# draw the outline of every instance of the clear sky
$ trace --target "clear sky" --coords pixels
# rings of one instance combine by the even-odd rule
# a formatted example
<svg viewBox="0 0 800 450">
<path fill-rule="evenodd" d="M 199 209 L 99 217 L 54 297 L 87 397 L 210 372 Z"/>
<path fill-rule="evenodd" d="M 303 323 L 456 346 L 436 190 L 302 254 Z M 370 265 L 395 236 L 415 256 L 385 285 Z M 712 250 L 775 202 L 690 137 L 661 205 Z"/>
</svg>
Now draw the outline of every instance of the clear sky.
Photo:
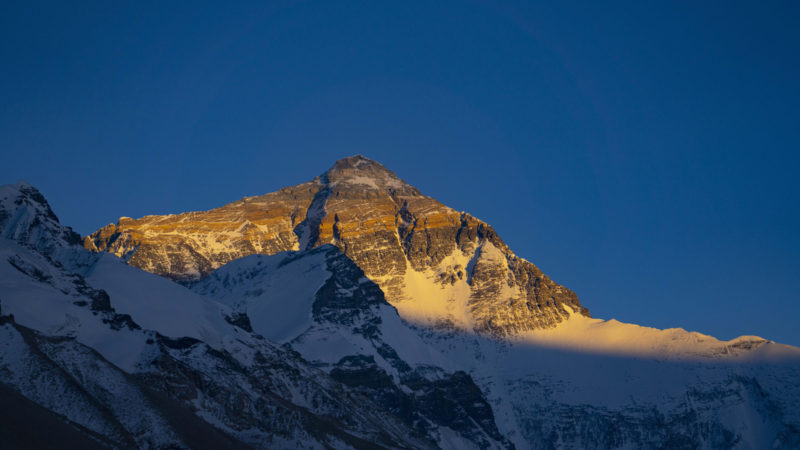
<svg viewBox="0 0 800 450">
<path fill-rule="evenodd" d="M 555 280 L 573 289 L 595 316 L 660 327 L 681 327 L 727 338 L 749 333 L 800 346 L 800 155 L 800 2 L 715 2 L 283 2 L 52 2 L 18 1 L 0 5 L 0 184 L 25 179 L 42 190 L 63 222 L 86 234 L 120 217 L 206 209 L 308 180 L 342 157 L 361 153 L 382 163 L 427 194 L 489 222 L 519 255 L 534 262 Z"/>
</svg>

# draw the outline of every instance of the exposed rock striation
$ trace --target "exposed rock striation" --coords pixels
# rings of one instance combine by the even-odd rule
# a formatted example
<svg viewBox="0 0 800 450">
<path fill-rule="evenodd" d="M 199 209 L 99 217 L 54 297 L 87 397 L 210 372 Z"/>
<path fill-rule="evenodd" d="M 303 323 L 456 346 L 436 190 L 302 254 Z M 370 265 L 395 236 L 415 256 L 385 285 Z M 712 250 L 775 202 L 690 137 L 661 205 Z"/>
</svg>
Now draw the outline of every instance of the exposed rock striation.
<svg viewBox="0 0 800 450">
<path fill-rule="evenodd" d="M 589 316 L 574 293 L 552 281 L 533 264 L 516 256 L 489 225 L 463 212 L 458 212 L 423 194 L 377 162 L 359 155 L 338 160 L 331 169 L 311 181 L 257 197 L 249 197 L 209 211 L 162 216 L 146 216 L 139 219 L 122 218 L 85 238 L 84 247 L 95 252 L 106 251 L 121 257 L 134 266 L 179 281 L 190 281 L 202 278 L 229 261 L 252 254 L 273 254 L 281 251 L 309 249 L 332 243 L 352 260 L 386 293 L 387 299 L 408 320 L 500 336 L 553 326 L 569 316 L 565 307 Z"/>
</svg>

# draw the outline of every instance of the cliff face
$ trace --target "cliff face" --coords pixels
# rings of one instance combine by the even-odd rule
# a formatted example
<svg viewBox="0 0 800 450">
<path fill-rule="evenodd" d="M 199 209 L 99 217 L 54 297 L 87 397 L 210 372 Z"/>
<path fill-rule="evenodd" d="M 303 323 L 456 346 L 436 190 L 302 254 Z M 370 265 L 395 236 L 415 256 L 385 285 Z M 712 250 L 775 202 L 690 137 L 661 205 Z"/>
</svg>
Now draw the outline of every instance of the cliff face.
<svg viewBox="0 0 800 450">
<path fill-rule="evenodd" d="M 126 259 L 129 264 L 157 274 L 177 280 L 188 280 L 200 278 L 233 259 L 252 254 L 269 254 L 297 248 L 298 239 L 293 231 L 294 227 L 305 219 L 306 212 L 315 194 L 319 188 L 316 182 L 303 184 L 259 197 L 250 197 L 206 212 L 190 212 L 176 215 L 158 216 L 146 216 L 136 220 L 124 217 L 115 224 L 111 224 L 97 231 L 84 239 L 84 246 L 91 251 L 106 251 Z"/>
<path fill-rule="evenodd" d="M 531 263 L 515 256 L 489 225 L 465 213 L 456 211 L 421 193 L 378 163 L 359 155 L 337 161 L 331 169 L 311 181 L 261 196 L 245 198 L 213 210 L 164 216 L 148 216 L 138 219 L 123 218 L 85 238 L 84 247 L 95 252 L 106 251 L 121 257 L 133 266 L 180 281 L 190 281 L 202 278 L 229 261 L 252 254 L 270 254 L 290 250 L 305 250 L 326 244 L 334 244 L 386 292 L 387 298 L 407 320 L 448 328 L 454 328 L 501 336 L 555 325 L 568 316 L 565 306 L 589 316 L 574 293 L 552 281 Z"/>
</svg>

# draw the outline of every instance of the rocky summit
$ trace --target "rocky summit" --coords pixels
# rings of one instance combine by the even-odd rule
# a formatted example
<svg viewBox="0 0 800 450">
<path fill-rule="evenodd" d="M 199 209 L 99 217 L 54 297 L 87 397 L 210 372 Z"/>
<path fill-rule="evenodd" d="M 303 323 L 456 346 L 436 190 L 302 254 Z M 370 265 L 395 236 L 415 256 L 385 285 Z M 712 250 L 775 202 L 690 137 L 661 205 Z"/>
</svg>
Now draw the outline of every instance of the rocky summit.
<svg viewBox="0 0 800 450">
<path fill-rule="evenodd" d="M 554 282 L 533 264 L 516 256 L 488 224 L 464 212 L 458 212 L 425 195 L 376 161 L 358 155 L 339 160 L 327 171 L 310 181 L 267 194 L 243 199 L 212 210 L 134 219 L 124 217 L 85 238 L 84 247 L 95 252 L 109 252 L 144 270 L 184 282 L 202 278 L 230 261 L 252 254 L 274 254 L 281 251 L 306 250 L 328 244 L 336 246 L 362 269 L 386 294 L 388 300 L 408 321 L 498 336 L 513 335 L 532 330 L 551 327 L 570 316 L 568 310 L 590 316 L 573 292 Z"/>
</svg>

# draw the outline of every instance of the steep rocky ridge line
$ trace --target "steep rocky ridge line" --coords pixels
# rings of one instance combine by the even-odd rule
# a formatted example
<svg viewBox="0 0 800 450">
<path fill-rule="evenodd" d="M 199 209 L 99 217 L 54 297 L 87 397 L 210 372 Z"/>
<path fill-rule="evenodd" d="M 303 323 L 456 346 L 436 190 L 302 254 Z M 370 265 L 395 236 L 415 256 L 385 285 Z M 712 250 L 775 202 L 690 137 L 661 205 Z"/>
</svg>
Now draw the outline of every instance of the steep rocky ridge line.
<svg viewBox="0 0 800 450">
<path fill-rule="evenodd" d="M 384 290 L 388 299 L 406 319 L 446 328 L 455 328 L 500 336 L 553 326 L 569 316 L 564 305 L 585 315 L 590 315 L 572 291 L 554 282 L 531 263 L 515 255 L 489 225 L 464 212 L 458 212 L 423 194 L 377 162 L 359 155 L 338 160 L 331 169 L 311 181 L 260 196 L 246 198 L 209 211 L 162 216 L 146 216 L 139 219 L 122 218 L 85 238 L 84 245 L 89 250 L 110 252 L 125 259 L 129 264 L 178 281 L 190 281 L 202 278 L 231 260 L 252 254 L 273 254 L 281 251 L 310 249 L 325 244 L 334 244 Z"/>
</svg>

